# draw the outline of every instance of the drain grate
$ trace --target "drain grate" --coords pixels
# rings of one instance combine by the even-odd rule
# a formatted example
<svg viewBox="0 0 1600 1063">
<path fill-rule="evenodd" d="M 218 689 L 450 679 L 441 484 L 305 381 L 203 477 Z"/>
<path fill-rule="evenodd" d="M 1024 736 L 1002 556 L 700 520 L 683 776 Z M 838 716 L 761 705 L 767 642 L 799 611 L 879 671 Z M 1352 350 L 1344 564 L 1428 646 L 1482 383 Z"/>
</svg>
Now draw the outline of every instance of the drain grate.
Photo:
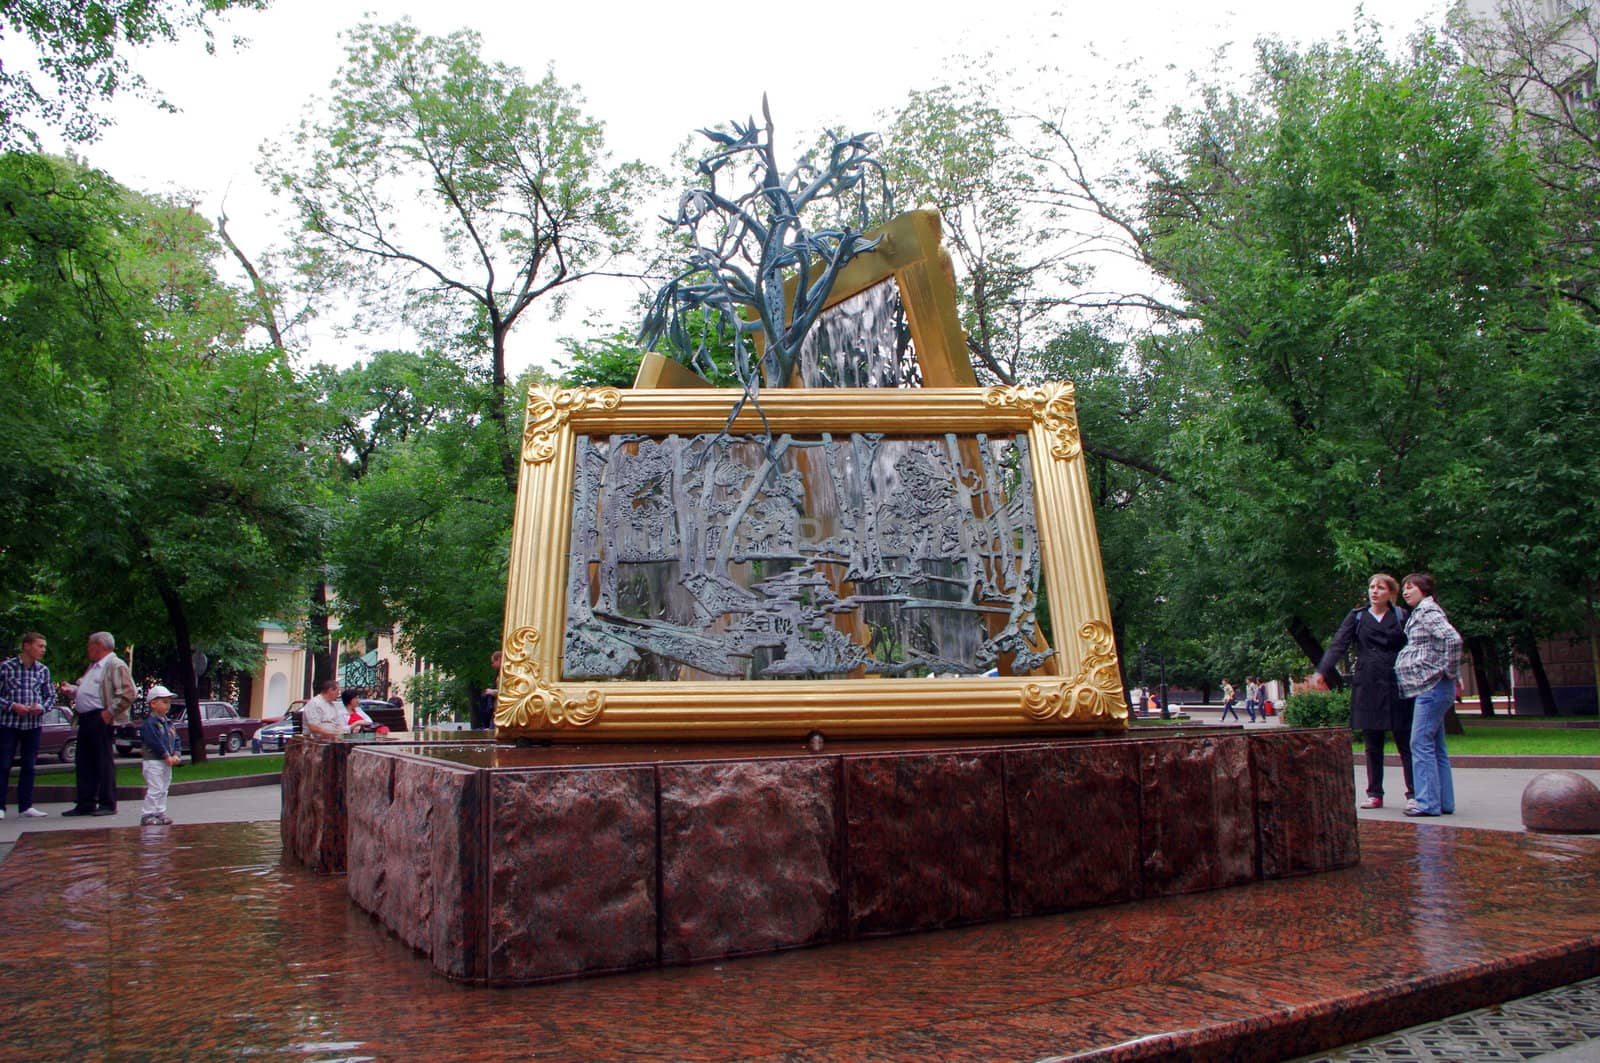
<svg viewBox="0 0 1600 1063">
<path fill-rule="evenodd" d="M 1591 1042 L 1600 1060 L 1600 977 L 1388 1035 L 1315 1056 L 1304 1057 L 1299 1063 L 1493 1063 L 1534 1060 L 1547 1054 Z"/>
</svg>

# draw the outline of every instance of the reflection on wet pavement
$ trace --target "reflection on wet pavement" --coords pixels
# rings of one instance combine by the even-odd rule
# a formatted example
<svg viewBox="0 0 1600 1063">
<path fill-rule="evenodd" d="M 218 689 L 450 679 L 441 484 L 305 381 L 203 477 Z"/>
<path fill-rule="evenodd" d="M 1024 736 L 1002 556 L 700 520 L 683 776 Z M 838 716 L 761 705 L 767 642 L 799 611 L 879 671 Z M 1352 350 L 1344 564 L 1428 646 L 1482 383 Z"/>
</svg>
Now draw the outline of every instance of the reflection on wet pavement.
<svg viewBox="0 0 1600 1063">
<path fill-rule="evenodd" d="M 298 1059 L 752 1058 L 817 1059 L 883 1058 L 1024 1059 L 1102 1049 L 1110 1059 L 1158 1058 L 1188 1049 L 1202 1058 L 1284 1058 L 1593 975 L 1600 967 L 1600 841 L 1368 822 L 1361 825 L 1362 866 L 1346 871 L 1034 919 L 522 989 L 481 989 L 449 983 L 345 898 L 343 877 L 319 877 L 279 862 L 279 827 L 268 822 L 27 834 L 0 868 L 0 973 L 13 1014 L 0 1049 L 3 1060 L 198 1059 L 291 1055 Z"/>
</svg>

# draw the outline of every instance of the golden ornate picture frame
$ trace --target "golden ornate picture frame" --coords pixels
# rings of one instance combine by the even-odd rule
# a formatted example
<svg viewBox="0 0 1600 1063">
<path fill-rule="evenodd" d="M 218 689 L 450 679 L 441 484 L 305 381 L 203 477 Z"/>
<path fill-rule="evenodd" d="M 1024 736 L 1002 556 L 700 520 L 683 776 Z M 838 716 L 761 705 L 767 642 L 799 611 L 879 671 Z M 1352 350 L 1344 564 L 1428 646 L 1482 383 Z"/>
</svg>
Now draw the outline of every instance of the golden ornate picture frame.
<svg viewBox="0 0 1600 1063">
<path fill-rule="evenodd" d="M 708 681 L 565 681 L 561 678 L 574 487 L 575 440 L 582 435 L 715 433 L 724 429 L 743 392 L 736 389 L 567 389 L 544 385 L 529 389 L 510 557 L 496 720 L 498 737 L 564 741 L 764 738 L 983 735 L 1124 729 L 1128 724 L 1071 383 L 979 388 L 763 390 L 759 412 L 746 403 L 731 431 L 802 434 L 872 432 L 908 437 L 1009 432 L 1028 436 L 1041 564 L 1054 638 L 1053 674 L 995 677 Z"/>
</svg>

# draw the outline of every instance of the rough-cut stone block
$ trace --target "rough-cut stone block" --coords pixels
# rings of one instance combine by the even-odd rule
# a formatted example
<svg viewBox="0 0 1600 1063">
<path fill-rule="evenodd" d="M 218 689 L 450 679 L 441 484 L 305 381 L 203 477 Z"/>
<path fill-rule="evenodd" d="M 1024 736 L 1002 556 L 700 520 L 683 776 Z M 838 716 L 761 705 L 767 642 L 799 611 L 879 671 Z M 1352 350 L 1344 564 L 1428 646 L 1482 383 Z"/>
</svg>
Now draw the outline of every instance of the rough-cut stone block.
<svg viewBox="0 0 1600 1063">
<path fill-rule="evenodd" d="M 493 773 L 491 785 L 489 955 L 489 978 L 499 985 L 654 965 L 657 959 L 656 892 L 657 843 L 654 769 L 643 767 Z"/>
<path fill-rule="evenodd" d="M 351 746 L 300 737 L 291 740 L 286 750 L 284 772 L 280 783 L 283 802 L 280 821 L 285 856 L 317 873 L 330 874 L 343 873 L 346 867 L 346 819 L 345 766 Z"/>
<path fill-rule="evenodd" d="M 1242 884 L 1256 877 L 1256 835 L 1247 737 L 1243 734 L 1153 740 L 1140 743 L 1143 889 L 1145 896 L 1169 895 Z"/>
<path fill-rule="evenodd" d="M 1249 733 L 1250 767 L 1254 783 L 1261 878 L 1271 879 L 1348 867 L 1359 861 L 1354 779 L 1349 769 L 1350 737 L 1347 728 Z"/>
<path fill-rule="evenodd" d="M 839 764 L 837 757 L 816 757 L 670 765 L 659 768 L 661 836 L 661 954 L 668 964 L 832 941 L 840 933 Z"/>
<path fill-rule="evenodd" d="M 431 849 L 429 873 L 433 884 L 432 956 L 435 967 L 456 978 L 480 980 L 487 976 L 488 946 L 483 930 L 490 899 L 488 887 L 485 820 L 489 814 L 489 778 L 485 774 L 452 767 L 437 766 L 429 789 L 428 834 Z"/>
<path fill-rule="evenodd" d="M 999 919 L 1005 915 L 1003 757 L 999 750 L 854 756 L 844 758 L 847 820 L 847 929 L 851 936 L 887 934 Z"/>
<path fill-rule="evenodd" d="M 1540 774 L 1530 781 L 1522 794 L 1520 807 L 1523 824 L 1528 830 L 1549 833 L 1600 833 L 1600 788 L 1587 778 L 1573 771 L 1551 771 Z"/>
<path fill-rule="evenodd" d="M 1139 804 L 1140 798 L 1138 747 L 1130 742 L 1043 745 L 1004 753 L 1007 828 L 1009 840 L 1009 915 L 1025 916 L 1138 898 L 1141 894 Z"/>
<path fill-rule="evenodd" d="M 872 935 L 915 931 L 1150 896 L 1210 889 L 1355 862 L 1354 789 L 1341 731 L 1109 739 L 873 747 L 811 756 L 765 746 L 420 750 L 389 747 L 300 746 L 285 771 L 285 814 L 307 812 L 283 831 L 302 852 L 322 852 L 324 812 L 349 806 L 349 895 L 451 977 L 483 984 L 514 985 Z"/>
<path fill-rule="evenodd" d="M 391 887 L 406 889 L 405 882 L 415 876 L 408 868 L 399 882 L 391 883 L 388 865 L 383 856 L 388 843 L 387 822 L 392 802 L 392 775 L 398 762 L 392 757 L 355 757 L 347 768 L 348 836 L 346 889 L 351 899 L 368 912 L 377 915 L 388 908 L 387 893 Z M 399 935 L 405 936 L 399 927 L 390 927 Z"/>
<path fill-rule="evenodd" d="M 347 793 L 350 798 L 348 871 L 346 887 L 350 897 L 411 946 L 432 956 L 435 966 L 456 978 L 483 978 L 483 893 L 477 872 L 485 860 L 481 828 L 483 780 L 477 773 L 434 762 L 358 751 L 348 758 Z"/>
</svg>

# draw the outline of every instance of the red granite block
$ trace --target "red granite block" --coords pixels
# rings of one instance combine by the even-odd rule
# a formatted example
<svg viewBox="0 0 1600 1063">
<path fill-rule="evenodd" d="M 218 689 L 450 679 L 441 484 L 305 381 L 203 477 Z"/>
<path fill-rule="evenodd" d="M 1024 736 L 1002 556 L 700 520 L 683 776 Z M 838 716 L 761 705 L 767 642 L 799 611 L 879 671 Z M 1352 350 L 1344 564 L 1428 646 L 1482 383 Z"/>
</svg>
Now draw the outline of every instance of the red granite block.
<svg viewBox="0 0 1600 1063">
<path fill-rule="evenodd" d="M 661 958 L 668 963 L 768 951 L 828 941 L 838 937 L 842 927 L 839 827 L 839 761 L 834 756 L 664 765 L 659 770 L 661 837 Z"/>
<path fill-rule="evenodd" d="M 1343 728 L 1329 728 L 1249 733 L 1250 769 L 1254 784 L 1261 878 L 1271 879 L 1348 867 L 1359 861 L 1354 779 L 1349 769 L 1350 732 Z"/>
<path fill-rule="evenodd" d="M 1140 798 L 1138 745 L 1128 741 L 1104 743 L 1066 743 L 1007 751 L 1004 755 L 1009 878 L 1008 911 L 1013 918 L 1132 899 L 1141 896 L 1139 804 Z"/>
<path fill-rule="evenodd" d="M 347 795 L 348 805 L 346 890 L 351 899 L 363 909 L 375 915 L 388 909 L 387 895 L 391 886 L 384 851 L 388 843 L 386 823 L 392 802 L 393 772 L 397 762 L 393 757 L 355 757 L 347 768 Z"/>
<path fill-rule="evenodd" d="M 1187 737 L 1140 742 L 1141 848 L 1144 896 L 1170 895 L 1241 884 L 1255 879 L 1257 866 L 1253 792 L 1247 737 L 1242 733 L 1216 737 Z"/>
<path fill-rule="evenodd" d="M 417 794 L 425 803 L 414 823 L 426 816 L 429 856 L 429 877 L 433 884 L 431 956 L 435 967 L 453 978 L 481 980 L 487 975 L 488 952 L 483 930 L 488 906 L 486 832 L 489 781 L 486 774 L 437 764 L 424 779 L 419 773 Z"/>
<path fill-rule="evenodd" d="M 492 984 L 512 984 L 654 965 L 657 959 L 656 888 L 657 837 L 654 768 L 642 767 L 494 773 L 490 784 L 492 848 L 489 855 L 488 978 Z"/>
<path fill-rule="evenodd" d="M 435 967 L 454 978 L 483 979 L 483 915 L 485 899 L 480 870 L 487 858 L 482 837 L 483 775 L 435 762 L 358 751 L 348 758 L 348 792 L 351 798 L 347 890 L 351 899 L 378 919 L 408 945 L 431 956 Z"/>
<path fill-rule="evenodd" d="M 851 937 L 897 933 L 985 921 L 1005 916 L 1003 755 L 996 750 L 943 753 L 853 756 L 844 758 L 846 818 L 846 927 Z"/>
<path fill-rule="evenodd" d="M 329 874 L 343 873 L 346 866 L 346 802 L 344 769 L 350 746 L 300 737 L 291 740 L 287 748 L 281 787 L 283 801 L 281 828 L 285 856 L 315 872 Z"/>
</svg>

